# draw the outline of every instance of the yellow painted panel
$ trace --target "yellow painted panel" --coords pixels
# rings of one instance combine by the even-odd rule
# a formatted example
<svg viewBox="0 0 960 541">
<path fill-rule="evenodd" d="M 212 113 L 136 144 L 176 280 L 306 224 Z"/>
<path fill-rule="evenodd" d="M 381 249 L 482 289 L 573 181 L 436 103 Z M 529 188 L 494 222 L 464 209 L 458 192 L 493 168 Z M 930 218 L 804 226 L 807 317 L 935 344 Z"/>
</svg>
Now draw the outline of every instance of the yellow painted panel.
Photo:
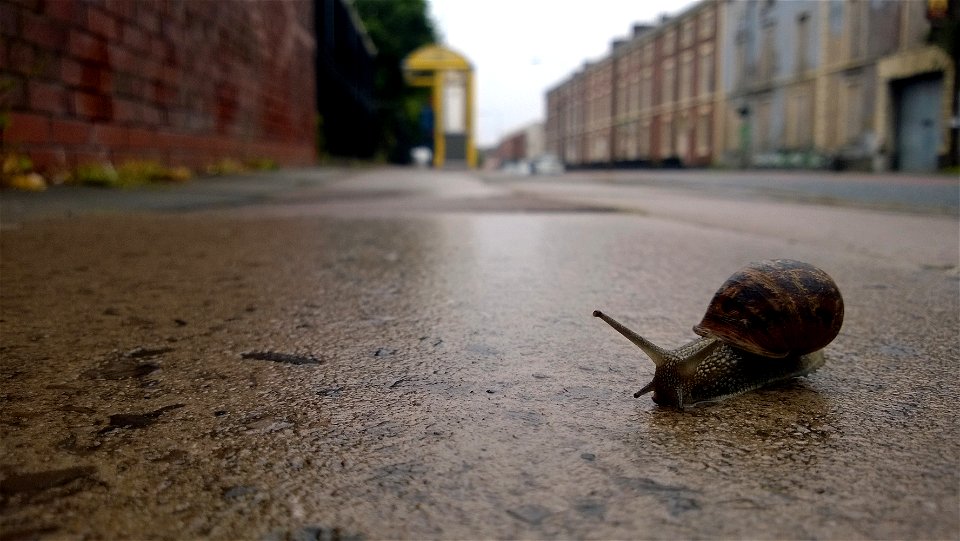
<svg viewBox="0 0 960 541">
<path fill-rule="evenodd" d="M 473 70 L 470 62 L 463 56 L 452 50 L 436 44 L 429 44 L 421 47 L 412 52 L 404 61 L 403 67 L 404 71 L 460 70 Z"/>
</svg>

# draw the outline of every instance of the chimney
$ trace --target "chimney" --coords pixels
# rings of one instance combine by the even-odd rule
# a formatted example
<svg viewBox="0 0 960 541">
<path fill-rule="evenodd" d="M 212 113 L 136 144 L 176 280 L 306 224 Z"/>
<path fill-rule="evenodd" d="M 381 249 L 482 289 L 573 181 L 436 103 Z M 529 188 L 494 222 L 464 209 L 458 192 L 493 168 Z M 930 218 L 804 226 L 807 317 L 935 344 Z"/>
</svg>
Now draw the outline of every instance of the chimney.
<svg viewBox="0 0 960 541">
<path fill-rule="evenodd" d="M 654 27 L 651 25 L 637 23 L 633 25 L 632 37 L 636 37 L 649 30 Z"/>
</svg>

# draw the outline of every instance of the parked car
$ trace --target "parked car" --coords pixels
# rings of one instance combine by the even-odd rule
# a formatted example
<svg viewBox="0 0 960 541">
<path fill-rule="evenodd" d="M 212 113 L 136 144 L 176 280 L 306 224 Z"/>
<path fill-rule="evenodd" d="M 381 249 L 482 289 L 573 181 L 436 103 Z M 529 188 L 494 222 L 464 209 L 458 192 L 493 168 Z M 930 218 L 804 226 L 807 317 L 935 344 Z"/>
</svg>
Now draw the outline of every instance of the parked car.
<svg viewBox="0 0 960 541">
<path fill-rule="evenodd" d="M 565 169 L 564 165 L 554 154 L 545 154 L 533 160 L 532 165 L 532 170 L 534 174 L 543 175 L 554 175 L 564 173 Z"/>
</svg>

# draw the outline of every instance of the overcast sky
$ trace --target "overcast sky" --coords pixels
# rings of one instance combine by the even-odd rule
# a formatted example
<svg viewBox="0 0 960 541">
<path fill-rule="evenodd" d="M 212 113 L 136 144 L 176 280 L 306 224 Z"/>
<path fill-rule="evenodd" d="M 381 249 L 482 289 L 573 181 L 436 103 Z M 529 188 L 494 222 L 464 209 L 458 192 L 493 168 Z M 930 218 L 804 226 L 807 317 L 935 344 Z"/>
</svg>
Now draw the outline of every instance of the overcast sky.
<svg viewBox="0 0 960 541">
<path fill-rule="evenodd" d="M 573 73 L 588 59 L 598 59 L 608 53 L 612 39 L 628 36 L 634 23 L 655 23 L 663 13 L 674 15 L 694 4 L 696 0 L 429 0 L 431 15 L 446 45 L 467 57 L 475 67 L 477 79 L 477 133 L 480 146 L 493 145 L 504 135 L 545 117 L 544 93 Z"/>
</svg>

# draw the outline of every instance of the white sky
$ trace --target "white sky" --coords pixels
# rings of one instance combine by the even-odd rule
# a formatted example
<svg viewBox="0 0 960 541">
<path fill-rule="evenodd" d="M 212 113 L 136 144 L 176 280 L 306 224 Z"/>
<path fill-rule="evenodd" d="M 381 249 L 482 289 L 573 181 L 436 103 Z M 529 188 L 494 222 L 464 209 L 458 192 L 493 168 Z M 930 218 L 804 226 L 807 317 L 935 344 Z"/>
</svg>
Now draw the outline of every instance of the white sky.
<svg viewBox="0 0 960 541">
<path fill-rule="evenodd" d="M 675 15 L 693 4 L 697 0 L 429 0 L 431 14 L 445 45 L 461 53 L 473 63 L 476 73 L 478 140 L 480 146 L 491 146 L 508 133 L 545 118 L 545 92 L 579 69 L 585 60 L 601 58 L 610 51 L 611 40 L 629 35 L 634 23 L 657 23 L 661 14 Z"/>
</svg>

